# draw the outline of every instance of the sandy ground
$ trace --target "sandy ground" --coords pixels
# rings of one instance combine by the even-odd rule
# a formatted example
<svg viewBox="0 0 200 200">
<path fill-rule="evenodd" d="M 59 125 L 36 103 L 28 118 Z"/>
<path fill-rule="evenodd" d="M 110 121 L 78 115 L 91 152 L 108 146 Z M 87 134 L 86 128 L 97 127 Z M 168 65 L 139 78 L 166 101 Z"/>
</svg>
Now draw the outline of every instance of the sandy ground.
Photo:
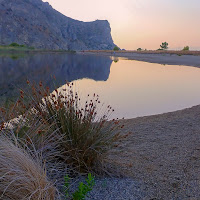
<svg viewBox="0 0 200 200">
<path fill-rule="evenodd" d="M 120 57 L 124 57 L 128 59 L 142 61 L 146 62 L 163 64 L 172 65 L 184 65 L 189 66 L 200 67 L 200 56 L 190 55 L 180 55 L 174 54 L 148 53 L 140 53 L 126 52 L 128 53 L 120 52 L 85 52 L 81 52 L 81 54 L 87 54 L 100 55 L 111 56 Z"/>
<path fill-rule="evenodd" d="M 128 132 L 133 132 L 118 149 L 110 153 L 109 162 L 119 169 L 122 174 L 135 179 L 136 180 L 144 181 L 148 185 L 147 189 L 148 197 L 144 199 L 164 199 L 168 200 L 173 199 L 186 199 L 195 200 L 200 199 L 200 106 L 196 106 L 191 108 L 175 112 L 152 116 L 125 120 L 125 127 L 124 134 Z"/>
</svg>

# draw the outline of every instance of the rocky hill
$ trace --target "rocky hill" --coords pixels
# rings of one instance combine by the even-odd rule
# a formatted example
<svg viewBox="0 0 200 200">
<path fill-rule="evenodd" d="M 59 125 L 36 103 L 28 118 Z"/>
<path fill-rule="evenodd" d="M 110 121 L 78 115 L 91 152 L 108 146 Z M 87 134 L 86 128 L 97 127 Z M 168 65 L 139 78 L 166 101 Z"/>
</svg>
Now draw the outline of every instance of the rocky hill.
<svg viewBox="0 0 200 200">
<path fill-rule="evenodd" d="M 111 35 L 111 29 L 109 24 L 107 20 L 97 20 L 93 22 L 83 22 L 76 20 L 70 18 L 65 16 L 52 8 L 48 3 L 45 3 L 41 0 L 0 0 L 0 45 L 7 45 L 13 42 L 24 44 L 28 46 L 32 46 L 39 49 L 61 49 L 70 50 L 109 49 L 113 49 L 114 45 Z"/>
</svg>

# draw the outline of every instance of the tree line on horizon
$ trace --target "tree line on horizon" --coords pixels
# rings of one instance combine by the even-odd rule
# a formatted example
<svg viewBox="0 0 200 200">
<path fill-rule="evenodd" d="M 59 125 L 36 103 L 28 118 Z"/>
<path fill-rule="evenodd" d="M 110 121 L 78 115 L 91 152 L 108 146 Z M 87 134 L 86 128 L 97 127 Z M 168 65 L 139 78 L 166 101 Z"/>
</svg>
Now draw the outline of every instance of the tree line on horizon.
<svg viewBox="0 0 200 200">
<path fill-rule="evenodd" d="M 162 42 L 162 44 L 161 44 L 159 49 L 157 49 L 157 51 L 162 50 L 167 50 L 169 48 L 169 44 L 166 42 Z M 189 46 L 184 46 L 182 50 L 183 51 L 189 51 L 190 50 Z M 116 45 L 113 49 L 113 51 L 117 51 L 122 50 L 117 46 Z M 137 51 L 147 51 L 147 49 L 138 48 Z"/>
</svg>

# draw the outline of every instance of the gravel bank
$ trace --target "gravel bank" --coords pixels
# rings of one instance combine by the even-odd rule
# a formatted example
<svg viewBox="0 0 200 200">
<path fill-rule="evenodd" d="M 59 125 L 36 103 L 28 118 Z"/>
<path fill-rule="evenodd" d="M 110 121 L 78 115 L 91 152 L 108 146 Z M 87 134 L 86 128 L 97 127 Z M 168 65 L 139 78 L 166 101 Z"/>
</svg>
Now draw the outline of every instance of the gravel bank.
<svg viewBox="0 0 200 200">
<path fill-rule="evenodd" d="M 81 51 L 81 54 L 86 54 L 103 55 L 108 56 L 123 57 L 131 60 L 135 60 L 153 63 L 163 64 L 170 65 L 182 65 L 189 66 L 200 67 L 200 56 L 190 55 L 184 55 L 168 54 L 164 54 L 148 53 L 132 53 L 126 52 L 128 53 L 118 52 L 114 53 L 108 52 L 95 52 L 97 53 L 90 52 L 86 52 L 82 53 Z"/>
<path fill-rule="evenodd" d="M 147 194 L 147 189 L 143 183 L 135 181 L 136 180 L 130 179 L 129 179 L 109 178 L 104 178 L 106 179 L 97 179 L 96 182 L 95 186 L 93 190 L 86 199 L 87 200 L 141 200 L 146 198 Z"/>
<path fill-rule="evenodd" d="M 200 199 L 200 106 L 196 106 L 191 108 L 165 114 L 126 120 L 126 129 L 123 133 L 132 132 L 131 136 L 116 150 L 110 153 L 109 158 L 109 162 L 113 164 L 123 172 L 127 177 L 142 181 L 148 188 L 147 194 L 145 199 L 167 199 L 165 200 L 174 199 L 174 200 L 181 199 Z"/>
</svg>

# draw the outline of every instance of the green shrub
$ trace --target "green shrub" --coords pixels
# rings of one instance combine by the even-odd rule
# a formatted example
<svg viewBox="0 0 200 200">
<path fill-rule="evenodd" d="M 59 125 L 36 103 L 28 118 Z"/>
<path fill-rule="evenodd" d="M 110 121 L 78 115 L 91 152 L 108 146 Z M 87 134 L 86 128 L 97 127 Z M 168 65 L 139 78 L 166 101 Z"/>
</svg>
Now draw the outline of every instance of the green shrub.
<svg viewBox="0 0 200 200">
<path fill-rule="evenodd" d="M 92 191 L 92 189 L 95 184 L 94 176 L 90 175 L 92 174 L 90 173 L 89 172 L 88 177 L 86 180 L 86 184 L 82 182 L 79 183 L 79 185 L 78 190 L 77 190 L 73 193 L 70 195 L 69 191 L 70 181 L 69 183 L 70 179 L 68 175 L 67 175 L 64 177 L 65 183 L 64 182 L 65 192 L 65 196 L 67 199 L 71 198 L 69 199 L 78 200 L 85 200 L 86 196 L 87 196 L 88 192 Z"/>
<path fill-rule="evenodd" d="M 8 46 L 13 47 L 19 47 L 23 48 L 27 46 L 23 45 L 21 45 L 17 43 L 12 43 Z M 30 46 L 30 48 L 31 48 L 31 47 Z"/>
<path fill-rule="evenodd" d="M 119 51 L 120 49 L 120 48 L 116 46 L 112 49 L 115 51 Z"/>
<path fill-rule="evenodd" d="M 51 141 L 52 145 L 48 144 L 49 147 L 55 146 L 60 153 L 54 157 L 61 159 L 74 168 L 74 171 L 84 172 L 101 170 L 102 162 L 107 151 L 117 146 L 118 143 L 121 138 L 120 131 L 124 126 L 117 120 L 108 121 L 114 109 L 110 105 L 105 108 L 101 102 L 98 95 L 94 94 L 90 98 L 88 94 L 88 99 L 84 104 L 73 87 L 73 83 L 67 83 L 65 88 L 61 88 L 58 92 L 57 88 L 52 94 L 48 87 L 44 87 L 41 82 L 39 85 L 31 85 L 28 81 L 29 89 L 27 92 L 21 91 L 21 96 L 17 103 L 17 111 L 14 112 L 15 116 L 20 115 L 27 119 L 27 127 L 31 127 L 28 123 L 34 123 L 34 119 L 37 119 L 37 123 L 40 123 L 40 128 L 33 130 L 29 136 L 32 141 L 37 140 L 36 144 L 43 141 Z M 104 108 L 106 112 L 102 112 Z M 21 131 L 20 135 L 24 135 Z"/>
<path fill-rule="evenodd" d="M 189 46 L 185 46 L 183 49 L 183 51 L 189 51 Z"/>
<path fill-rule="evenodd" d="M 138 48 L 137 51 L 142 51 L 142 48 Z"/>
<path fill-rule="evenodd" d="M 13 47 L 19 47 L 20 45 L 16 43 L 12 43 L 8 46 Z"/>
</svg>

